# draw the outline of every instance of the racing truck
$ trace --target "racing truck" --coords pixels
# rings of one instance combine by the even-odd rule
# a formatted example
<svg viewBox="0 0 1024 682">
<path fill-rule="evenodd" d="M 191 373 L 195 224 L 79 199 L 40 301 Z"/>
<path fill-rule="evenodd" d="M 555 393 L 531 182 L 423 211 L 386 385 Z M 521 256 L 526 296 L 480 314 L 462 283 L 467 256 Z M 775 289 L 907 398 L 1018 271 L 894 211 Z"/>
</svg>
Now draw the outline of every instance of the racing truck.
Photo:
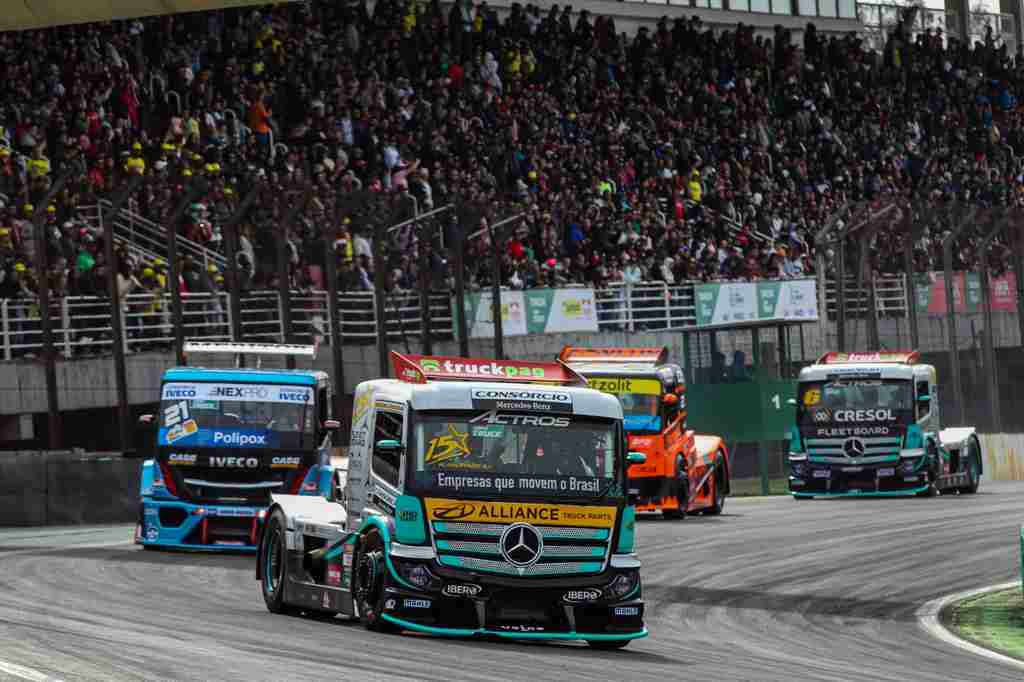
<svg viewBox="0 0 1024 682">
<path fill-rule="evenodd" d="M 139 417 L 146 445 L 142 448 L 141 503 L 133 541 L 147 549 L 160 548 L 255 551 L 272 492 L 306 495 L 329 492 L 338 473 L 331 459 L 331 435 L 340 425 L 331 415 L 332 393 L 328 375 L 323 371 L 231 368 L 224 369 L 182 366 L 169 369 L 162 376 L 159 414 Z M 187 359 L 192 352 L 206 355 L 315 357 L 315 346 L 187 341 L 184 346 Z"/>
<path fill-rule="evenodd" d="M 973 427 L 942 428 L 935 367 L 921 363 L 918 351 L 889 351 L 885 352 L 828 352 L 799 373 L 797 397 L 789 401 L 796 406 L 796 423 L 791 429 L 789 453 L 789 490 L 795 498 L 854 496 L 933 496 L 941 492 L 976 493 L 984 469 L 980 441 Z"/>
<path fill-rule="evenodd" d="M 335 498 L 272 493 L 268 519 L 260 538 L 255 575 L 270 612 L 356 618 L 369 630 L 540 640 L 582 640 L 597 648 L 618 648 L 646 635 L 634 515 L 625 491 L 625 466 L 643 461 L 643 453 L 627 453 L 619 401 L 586 385 L 586 381 L 562 363 L 483 360 L 441 356 L 404 355 L 391 351 L 394 378 L 360 382 L 355 391 L 350 444 L 343 491 Z"/>
<path fill-rule="evenodd" d="M 721 514 L 730 486 L 728 451 L 723 439 L 717 436 L 697 435 L 687 428 L 687 406 L 685 377 L 681 366 L 668 362 L 668 348 L 582 348 L 565 346 L 559 356 L 560 360 L 585 377 L 591 387 L 617 397 L 622 404 L 629 449 L 646 454 L 646 463 L 631 466 L 628 471 L 630 493 L 634 495 L 638 513 L 660 511 L 665 518 L 682 519 L 689 513 Z"/>
</svg>

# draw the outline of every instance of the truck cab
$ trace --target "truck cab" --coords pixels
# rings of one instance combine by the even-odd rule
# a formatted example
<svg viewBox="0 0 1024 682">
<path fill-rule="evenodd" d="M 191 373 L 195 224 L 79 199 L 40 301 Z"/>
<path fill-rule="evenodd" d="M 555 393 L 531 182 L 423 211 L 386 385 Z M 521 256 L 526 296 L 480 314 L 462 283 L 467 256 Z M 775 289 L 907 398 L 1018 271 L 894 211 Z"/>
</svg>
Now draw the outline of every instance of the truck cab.
<svg viewBox="0 0 1024 682">
<path fill-rule="evenodd" d="M 820 496 L 851 496 L 934 495 L 942 491 L 972 493 L 977 491 L 983 466 L 980 442 L 973 427 L 942 428 L 935 367 L 921 363 L 919 353 L 911 351 L 865 353 L 827 353 L 800 372 L 796 400 L 796 422 L 791 431 L 789 461 L 790 466 L 789 489 L 796 499 Z"/>
<path fill-rule="evenodd" d="M 702 512 L 713 515 L 721 513 L 730 484 L 728 453 L 724 440 L 715 436 L 699 436 L 687 428 L 687 398 L 684 372 L 678 364 L 668 362 L 668 348 L 581 348 L 565 346 L 558 359 L 586 378 L 589 386 L 616 397 L 622 405 L 629 449 L 646 454 L 645 464 L 630 466 L 628 473 L 630 490 L 640 512 L 660 511 L 666 518 L 683 518 L 688 513 Z"/>
<path fill-rule="evenodd" d="M 323 371 L 187 367 L 169 368 L 162 377 L 159 413 L 140 418 L 145 431 L 147 457 L 142 466 L 139 515 L 134 541 L 146 548 L 162 548 L 255 551 L 271 493 L 310 494 L 330 491 L 333 472 L 330 460 L 331 435 L 339 426 L 330 413 L 332 398 L 328 375 Z M 315 355 L 315 347 L 266 344 L 186 342 L 185 353 L 244 355 Z"/>
<path fill-rule="evenodd" d="M 371 630 L 399 630 L 443 635 L 585 641 L 598 648 L 620 647 L 645 634 L 634 513 L 625 490 L 625 465 L 643 460 L 643 454 L 627 454 L 620 402 L 594 389 L 563 364 L 391 354 L 396 379 L 367 380 L 356 388 L 346 482 L 340 500 L 274 494 L 269 519 L 261 540 L 256 574 L 271 612 L 321 612 L 357 617 Z"/>
</svg>

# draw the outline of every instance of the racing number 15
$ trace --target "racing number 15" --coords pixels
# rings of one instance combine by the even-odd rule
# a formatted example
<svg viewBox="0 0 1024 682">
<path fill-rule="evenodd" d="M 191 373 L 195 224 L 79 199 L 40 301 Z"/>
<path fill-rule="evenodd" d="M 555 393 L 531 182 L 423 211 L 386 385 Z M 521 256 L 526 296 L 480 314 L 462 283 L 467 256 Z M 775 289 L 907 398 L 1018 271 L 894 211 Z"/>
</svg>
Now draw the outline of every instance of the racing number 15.
<svg viewBox="0 0 1024 682">
<path fill-rule="evenodd" d="M 189 419 L 189 415 L 188 402 L 183 400 L 166 407 L 164 417 L 164 423 L 165 427 L 171 427 Z"/>
</svg>

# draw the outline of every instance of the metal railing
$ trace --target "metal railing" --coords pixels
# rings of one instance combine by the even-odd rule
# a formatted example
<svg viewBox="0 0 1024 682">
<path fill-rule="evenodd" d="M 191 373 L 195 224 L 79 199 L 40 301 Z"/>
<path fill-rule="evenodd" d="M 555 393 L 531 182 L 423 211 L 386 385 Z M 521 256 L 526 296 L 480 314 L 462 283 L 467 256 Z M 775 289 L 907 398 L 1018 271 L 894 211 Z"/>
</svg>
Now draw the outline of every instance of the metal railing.
<svg viewBox="0 0 1024 682">
<path fill-rule="evenodd" d="M 108 299 L 104 297 L 68 297 L 52 302 L 50 311 L 57 351 L 66 358 L 109 352 L 113 336 Z M 170 348 L 174 341 L 170 294 L 131 294 L 123 298 L 121 311 L 125 350 L 131 352 Z M 38 303 L 33 299 L 0 299 L 0 361 L 36 355 L 42 348 L 41 316 Z M 184 337 L 211 340 L 229 340 L 231 335 L 229 295 L 225 292 L 182 295 Z M 283 312 L 276 291 L 247 292 L 241 299 L 241 325 L 245 339 L 283 342 Z M 339 294 L 338 322 L 344 344 L 374 344 L 378 335 L 378 326 L 374 314 L 374 294 L 369 291 Z M 318 338 L 329 344 L 329 318 L 326 293 L 321 291 L 292 291 L 291 315 L 294 342 L 310 343 Z M 420 334 L 419 292 L 402 292 L 387 296 L 385 303 L 387 335 L 393 343 Z M 432 335 L 439 340 L 451 339 L 453 324 L 451 297 L 446 291 L 430 295 Z"/>
<path fill-rule="evenodd" d="M 116 243 L 127 245 L 133 254 L 149 259 L 157 257 L 167 258 L 168 232 L 166 227 L 144 217 L 127 206 L 112 218 Z M 206 247 L 179 234 L 177 242 L 180 256 L 190 256 L 206 268 L 212 263 L 222 270 L 226 267 L 227 258 L 215 250 Z M 105 199 L 101 199 L 98 204 L 82 207 L 80 215 L 90 223 L 93 228 L 99 229 L 99 211 L 103 210 L 105 219 L 111 219 L 111 203 Z"/>
<path fill-rule="evenodd" d="M 905 317 L 911 306 L 907 293 L 904 277 L 900 275 L 882 275 L 870 281 L 864 281 L 859 288 L 855 277 L 847 275 L 845 289 L 847 315 L 851 317 L 862 317 L 867 313 L 870 297 L 870 287 L 874 288 L 875 310 L 877 316 Z M 830 319 L 834 319 L 837 313 L 837 281 L 833 278 L 827 278 L 825 282 L 825 299 L 827 312 Z"/>
<path fill-rule="evenodd" d="M 697 325 L 693 283 L 670 286 L 656 281 L 634 284 L 617 283 L 594 292 L 599 330 L 644 331 L 691 329 Z M 50 311 L 57 351 L 66 358 L 109 352 L 113 337 L 108 298 L 75 296 L 53 301 Z M 170 348 L 174 341 L 170 294 L 132 294 L 123 298 L 121 311 L 125 350 L 131 352 Z M 8 299 L 0 301 L 0 361 L 35 355 L 43 348 L 39 306 L 34 299 Z M 232 319 L 227 292 L 182 295 L 184 337 L 211 340 L 230 340 Z M 245 340 L 276 342 L 284 341 L 284 311 L 276 291 L 246 292 L 241 298 L 241 329 Z M 375 315 L 375 300 L 373 292 L 348 292 L 340 294 L 336 318 L 344 345 L 368 345 L 376 342 L 380 327 Z M 329 314 L 326 291 L 295 291 L 291 293 L 291 318 L 294 342 L 329 341 Z M 419 291 L 398 291 L 385 297 L 385 327 L 389 342 L 407 345 L 422 338 Z M 430 329 L 434 340 L 454 340 L 454 299 L 449 291 L 430 293 Z"/>
</svg>

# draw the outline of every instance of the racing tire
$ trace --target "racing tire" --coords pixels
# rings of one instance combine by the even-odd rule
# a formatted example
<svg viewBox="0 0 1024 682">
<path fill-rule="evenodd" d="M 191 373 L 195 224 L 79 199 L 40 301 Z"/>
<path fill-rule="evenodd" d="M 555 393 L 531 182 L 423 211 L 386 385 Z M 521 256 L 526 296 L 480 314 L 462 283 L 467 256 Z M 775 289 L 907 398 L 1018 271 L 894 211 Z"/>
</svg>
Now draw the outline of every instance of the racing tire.
<svg viewBox="0 0 1024 682">
<path fill-rule="evenodd" d="M 291 614 L 298 610 L 284 602 L 284 586 L 287 574 L 287 551 L 286 534 L 287 522 L 283 512 L 276 508 L 267 521 L 267 525 L 258 561 L 262 562 L 261 590 L 266 605 L 269 611 L 276 614 Z"/>
<path fill-rule="evenodd" d="M 969 484 L 958 488 L 959 494 L 975 494 L 979 488 L 981 472 L 981 448 L 976 438 L 971 437 L 968 442 L 968 458 L 967 469 L 969 476 Z"/>
<path fill-rule="evenodd" d="M 679 505 L 678 509 L 662 509 L 662 516 L 666 519 L 680 520 L 686 517 L 689 500 L 689 479 L 682 456 L 677 457 L 675 469 L 676 473 L 675 480 L 673 483 L 673 491 Z"/>
<path fill-rule="evenodd" d="M 631 640 L 625 639 L 623 640 L 586 640 L 588 645 L 592 648 L 603 650 L 612 650 L 624 648 L 629 644 Z"/>
<path fill-rule="evenodd" d="M 388 570 L 385 563 L 385 548 L 377 530 L 371 530 L 362 537 L 353 562 L 353 596 L 359 619 L 364 628 L 372 632 L 388 633 L 396 632 L 400 629 L 382 618 L 386 583 Z"/>
<path fill-rule="evenodd" d="M 725 502 L 724 469 L 721 464 L 719 459 L 715 466 L 715 472 L 712 478 L 714 489 L 714 502 L 711 507 L 707 508 L 704 512 L 705 515 L 720 515 L 723 511 Z"/>
</svg>

